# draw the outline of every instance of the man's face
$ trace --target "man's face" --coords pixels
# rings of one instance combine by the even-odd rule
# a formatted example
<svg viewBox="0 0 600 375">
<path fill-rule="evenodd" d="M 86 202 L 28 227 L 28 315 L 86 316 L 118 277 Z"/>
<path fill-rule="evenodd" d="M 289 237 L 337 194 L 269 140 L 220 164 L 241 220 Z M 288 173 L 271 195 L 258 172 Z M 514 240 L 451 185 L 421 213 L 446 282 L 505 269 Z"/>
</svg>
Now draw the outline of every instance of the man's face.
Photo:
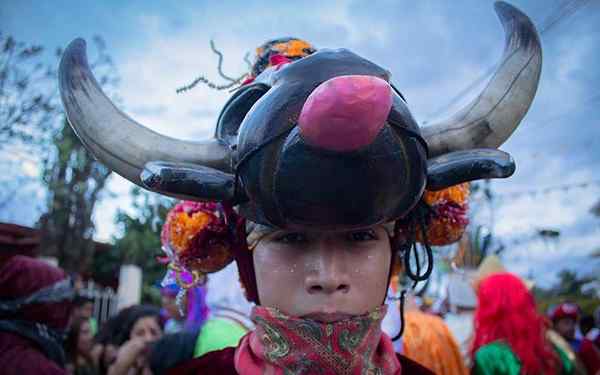
<svg viewBox="0 0 600 375">
<path fill-rule="evenodd" d="M 575 329 L 576 323 L 574 319 L 570 318 L 561 318 L 555 322 L 554 326 L 556 331 L 567 340 L 571 340 L 575 338 Z"/>
<path fill-rule="evenodd" d="M 254 264 L 259 298 L 262 306 L 276 308 L 289 315 L 297 317 L 306 317 L 323 321 L 334 321 L 369 312 L 381 305 L 385 296 L 391 259 L 391 253 L 389 237 L 382 225 L 367 229 L 336 233 L 275 231 L 267 234 L 260 240 L 253 251 Z"/>
</svg>

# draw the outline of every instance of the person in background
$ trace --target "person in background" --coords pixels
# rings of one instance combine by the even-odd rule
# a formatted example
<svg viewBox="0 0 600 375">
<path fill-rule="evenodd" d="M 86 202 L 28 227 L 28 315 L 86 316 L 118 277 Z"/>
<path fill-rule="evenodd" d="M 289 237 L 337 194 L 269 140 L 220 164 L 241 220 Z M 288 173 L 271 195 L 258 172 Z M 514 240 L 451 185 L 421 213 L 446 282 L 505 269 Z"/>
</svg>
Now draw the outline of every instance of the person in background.
<svg viewBox="0 0 600 375">
<path fill-rule="evenodd" d="M 76 375 L 97 375 L 98 371 L 92 358 L 93 336 L 89 320 L 81 317 L 72 321 L 70 327 L 68 335 L 65 344 L 66 353 L 68 362 L 67 367 L 69 374 Z"/>
<path fill-rule="evenodd" d="M 81 290 L 80 290 L 74 300 L 73 303 L 72 319 L 79 319 L 79 318 L 88 320 L 91 329 L 92 335 L 96 334 L 98 330 L 98 325 L 97 320 L 93 317 L 94 302 L 93 298 L 88 296 Z"/>
<path fill-rule="evenodd" d="M 565 302 L 559 304 L 552 309 L 550 313 L 550 317 L 555 331 L 563 337 L 570 345 L 572 349 L 585 368 L 588 374 L 595 375 L 600 374 L 600 353 L 593 343 L 585 337 L 576 337 L 576 330 L 580 315 L 580 308 L 576 303 Z"/>
<path fill-rule="evenodd" d="M 181 299 L 181 310 L 177 304 L 177 295 L 181 292 L 181 288 L 175 283 L 169 283 L 161 288 L 161 298 L 162 306 L 166 315 L 166 320 L 164 326 L 164 333 L 168 334 L 179 332 L 183 330 L 192 331 L 198 331 L 208 317 L 209 311 L 206 301 L 206 295 L 207 289 L 203 286 L 197 286 L 189 289 L 182 294 Z"/>
<path fill-rule="evenodd" d="M 43 261 L 28 257 L 18 255 L 3 259 L 0 268 L 0 336 L 0 371 L 5 375 L 46 374 L 67 374 L 64 368 L 66 361 L 63 346 L 64 334 L 68 326 L 71 310 L 71 304 L 74 294 L 71 282 L 62 270 Z"/>
<path fill-rule="evenodd" d="M 119 323 L 123 321 L 118 315 L 112 317 L 102 324 L 98 332 L 94 338 L 94 342 L 91 355 L 93 362 L 101 374 L 106 374 L 109 368 L 116 359 L 117 355 L 118 347 L 116 333 L 120 331 Z"/>
<path fill-rule="evenodd" d="M 119 313 L 117 325 L 120 327 L 115 333 L 116 342 L 119 347 L 115 361 L 108 369 L 108 375 L 123 375 L 132 373 L 137 374 L 152 374 L 148 364 L 148 359 L 152 344 L 162 337 L 162 329 L 159 318 L 160 310 L 154 306 L 138 305 L 134 305 L 123 310 Z"/>
<path fill-rule="evenodd" d="M 463 361 L 459 345 L 443 320 L 438 316 L 421 311 L 411 296 L 407 301 L 405 315 L 404 314 L 405 326 L 403 344 L 403 354 L 409 358 L 417 362 L 431 370 L 438 375 L 467 375 L 468 371 Z"/>
<path fill-rule="evenodd" d="M 476 375 L 509 374 L 527 374 L 562 375 L 573 374 L 574 366 L 562 350 L 552 345 L 545 335 L 546 327 L 543 317 L 537 313 L 534 298 L 520 278 L 510 273 L 496 273 L 481 280 L 477 289 L 478 304 L 475 312 L 474 327 L 474 337 L 471 352 L 473 366 L 472 373 Z"/>
<path fill-rule="evenodd" d="M 595 345 L 596 349 L 600 349 L 600 330 L 597 326 L 597 323 L 593 315 L 587 315 L 582 317 L 580 321 L 579 326 L 582 336 L 591 341 Z"/>
</svg>

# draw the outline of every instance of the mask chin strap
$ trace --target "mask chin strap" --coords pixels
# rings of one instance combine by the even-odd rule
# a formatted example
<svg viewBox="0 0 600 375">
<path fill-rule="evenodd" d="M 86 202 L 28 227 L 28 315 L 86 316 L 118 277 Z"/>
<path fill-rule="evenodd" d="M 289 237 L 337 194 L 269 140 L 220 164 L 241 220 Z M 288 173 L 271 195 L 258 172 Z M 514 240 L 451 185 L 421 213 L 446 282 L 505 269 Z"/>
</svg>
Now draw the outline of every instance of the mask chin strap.
<svg viewBox="0 0 600 375">
<path fill-rule="evenodd" d="M 427 280 L 430 276 L 433 270 L 433 255 L 431 247 L 428 243 L 426 225 L 426 216 L 430 207 L 421 200 L 407 220 L 400 220 L 396 222 L 395 231 L 395 236 L 403 236 L 400 233 L 402 227 L 408 227 L 408 232 L 407 241 L 402 244 L 399 250 L 403 257 L 403 261 L 406 274 L 413 282 L 411 289 L 413 291 L 419 282 Z M 400 307 L 399 305 L 401 325 L 399 331 L 391 340 L 396 341 L 402 337 L 405 327 L 404 310 L 407 289 L 403 289 L 400 294 Z M 423 240 L 423 247 L 425 248 L 427 261 L 427 267 L 424 272 L 421 272 L 421 264 L 416 239 L 416 230 L 420 230 Z M 413 270 L 410 260 L 413 255 L 416 270 Z"/>
</svg>

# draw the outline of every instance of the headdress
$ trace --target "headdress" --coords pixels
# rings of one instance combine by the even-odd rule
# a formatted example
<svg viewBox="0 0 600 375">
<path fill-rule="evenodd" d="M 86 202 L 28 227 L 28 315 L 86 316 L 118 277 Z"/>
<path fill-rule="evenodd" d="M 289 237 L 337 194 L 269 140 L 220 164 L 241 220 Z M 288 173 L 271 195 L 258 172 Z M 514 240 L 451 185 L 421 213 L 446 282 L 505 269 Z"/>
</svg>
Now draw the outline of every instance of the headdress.
<svg viewBox="0 0 600 375">
<path fill-rule="evenodd" d="M 550 311 L 549 316 L 552 321 L 556 321 L 565 318 L 573 319 L 575 321 L 579 319 L 580 315 L 580 308 L 577 304 L 569 302 L 563 302 L 553 307 Z"/>
<path fill-rule="evenodd" d="M 464 186 L 459 194 L 442 194 L 431 198 L 434 210 L 421 203 L 425 190 L 436 191 L 476 179 L 509 177 L 516 167 L 510 155 L 497 149 L 516 128 L 530 106 L 538 86 L 542 59 L 539 38 L 534 26 L 527 16 L 508 4 L 500 2 L 495 6 L 506 33 L 505 51 L 498 68 L 485 88 L 468 106 L 447 119 L 421 128 L 410 113 L 405 97 L 391 83 L 389 71 L 345 49 L 316 49 L 306 42 L 291 38 L 271 41 L 259 47 L 257 60 L 245 85 L 237 89 L 221 111 L 213 138 L 198 142 L 178 140 L 155 133 L 120 112 L 101 90 L 88 67 L 83 39 L 76 39 L 66 49 L 60 65 L 60 89 L 69 122 L 88 149 L 115 172 L 149 190 L 187 200 L 220 202 L 216 207 L 218 216 L 236 237 L 230 249 L 238 264 L 245 255 L 237 250 L 244 247 L 242 221 L 246 219 L 259 224 L 288 229 L 319 228 L 323 230 L 349 230 L 402 219 L 397 231 L 408 234 L 409 242 L 420 239 L 427 242 L 456 236 L 424 230 L 428 216 L 433 222 L 445 212 L 451 220 L 443 223 L 449 229 L 463 222 Z M 245 284 L 253 278 L 253 273 L 240 267 L 240 275 Z M 201 250 L 212 270 L 214 257 Z M 214 250 L 221 254 L 223 247 L 215 246 Z M 196 261 L 196 266 L 203 268 L 204 262 Z"/>
<path fill-rule="evenodd" d="M 475 357 L 476 351 L 485 345 L 499 341 L 509 346 L 522 364 L 523 374 L 557 373 L 558 358 L 549 342 L 545 338 L 545 325 L 544 318 L 537 313 L 534 298 L 525 285 L 517 276 L 509 273 L 498 273 L 485 278 L 481 283 L 478 290 L 478 305 L 475 313 L 474 322 L 475 327 L 471 354 Z"/>
</svg>

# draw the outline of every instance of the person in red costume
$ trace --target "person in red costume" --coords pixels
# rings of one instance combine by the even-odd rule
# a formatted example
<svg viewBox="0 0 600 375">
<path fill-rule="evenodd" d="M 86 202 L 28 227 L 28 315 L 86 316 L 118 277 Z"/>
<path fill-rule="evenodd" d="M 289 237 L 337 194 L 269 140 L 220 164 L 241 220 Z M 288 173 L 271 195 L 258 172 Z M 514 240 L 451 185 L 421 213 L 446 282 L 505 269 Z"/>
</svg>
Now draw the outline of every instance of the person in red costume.
<svg viewBox="0 0 600 375">
<path fill-rule="evenodd" d="M 580 317 L 580 309 L 578 305 L 568 302 L 564 302 L 554 307 L 550 314 L 554 329 L 568 342 L 578 358 L 585 368 L 588 374 L 596 375 L 600 374 L 600 353 L 592 341 L 585 337 L 578 338 L 575 333 L 577 324 Z"/>
<path fill-rule="evenodd" d="M 520 278 L 510 273 L 497 273 L 483 279 L 479 284 L 477 292 L 478 302 L 474 319 L 474 335 L 471 353 L 473 365 L 473 373 L 477 375 L 508 374 L 525 374 L 566 375 L 573 374 L 574 364 L 568 359 L 566 354 L 552 344 L 546 337 L 546 326 L 543 317 L 537 313 L 534 298 Z"/>
<path fill-rule="evenodd" d="M 0 262 L 0 372 L 7 375 L 42 374 L 46 375 L 65 374 L 66 356 L 63 348 L 63 344 L 71 312 L 71 302 L 75 295 L 71 282 L 63 271 L 40 260 L 24 256 L 16 255 Z"/>
<path fill-rule="evenodd" d="M 466 224 L 466 202 L 446 190 L 477 179 L 509 177 L 516 169 L 513 158 L 497 149 L 517 127 L 535 96 L 541 70 L 541 48 L 535 27 L 527 16 L 510 5 L 499 1 L 495 6 L 506 32 L 505 53 L 496 73 L 478 97 L 457 115 L 422 128 L 414 119 L 402 94 L 392 85 L 390 71 L 346 49 L 320 49 L 298 38 L 275 39 L 260 46 L 251 72 L 236 89 L 218 117 L 214 138 L 199 142 L 178 140 L 154 133 L 120 112 L 101 90 L 87 64 L 83 40 L 72 41 L 62 57 L 59 78 L 61 94 L 69 122 L 86 147 L 112 170 L 148 190 L 186 200 L 163 233 L 169 237 L 165 260 L 184 289 L 194 287 L 235 260 L 247 299 L 256 304 L 251 316 L 255 326 L 236 347 L 209 352 L 171 370 L 177 374 L 363 374 L 431 374 L 429 370 L 394 352 L 391 338 L 381 331 L 387 288 L 401 261 L 405 274 L 415 282 L 427 280 L 433 268 L 432 244 L 445 244 L 459 238 Z M 183 274 L 192 274 L 191 282 L 183 279 Z M 207 82 L 202 76 L 195 82 Z"/>
</svg>

